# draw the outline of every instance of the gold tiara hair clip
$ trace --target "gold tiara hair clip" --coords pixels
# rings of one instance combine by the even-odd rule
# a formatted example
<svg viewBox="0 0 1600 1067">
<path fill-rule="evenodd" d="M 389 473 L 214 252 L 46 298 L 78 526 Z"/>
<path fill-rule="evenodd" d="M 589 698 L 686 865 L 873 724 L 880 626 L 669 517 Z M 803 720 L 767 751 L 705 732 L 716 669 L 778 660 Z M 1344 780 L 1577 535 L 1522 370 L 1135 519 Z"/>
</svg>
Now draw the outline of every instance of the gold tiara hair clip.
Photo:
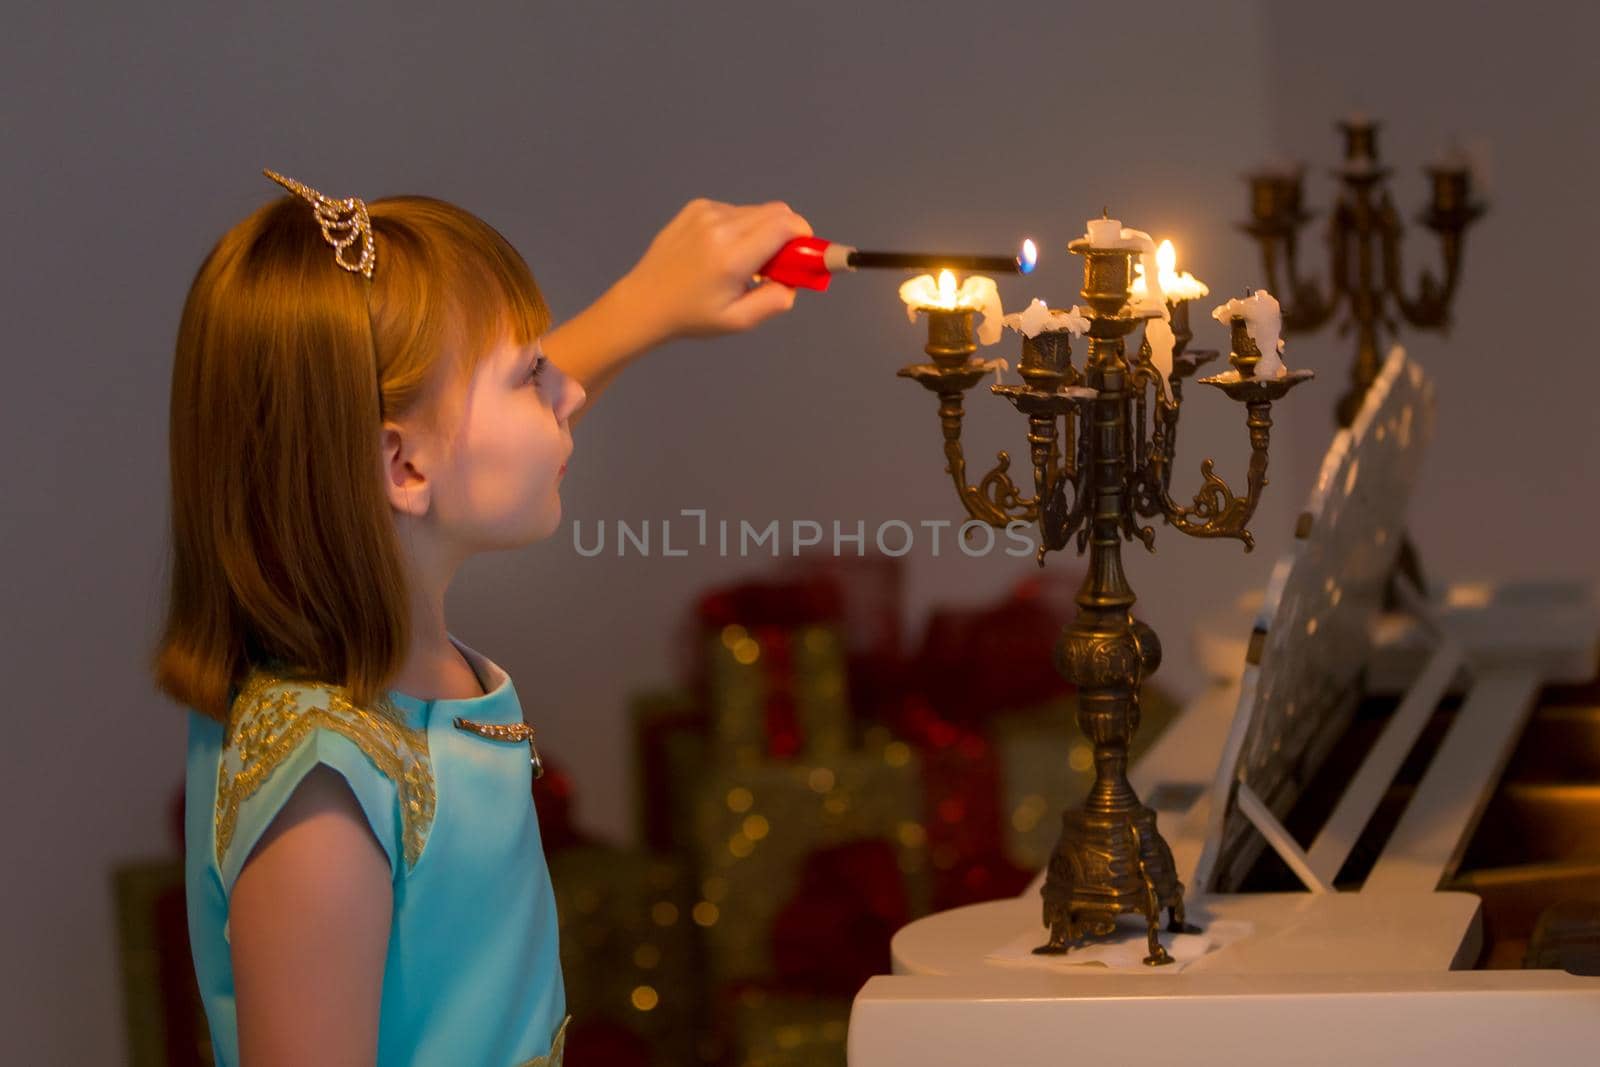
<svg viewBox="0 0 1600 1067">
<path fill-rule="evenodd" d="M 371 280 L 375 259 L 375 244 L 368 210 L 363 200 L 352 197 L 334 200 L 298 181 L 265 168 L 265 175 L 311 204 L 324 237 L 335 249 L 335 259 L 340 267 Z M 345 258 L 346 250 L 352 247 L 359 238 L 361 242 L 360 259 L 351 263 Z"/>
</svg>

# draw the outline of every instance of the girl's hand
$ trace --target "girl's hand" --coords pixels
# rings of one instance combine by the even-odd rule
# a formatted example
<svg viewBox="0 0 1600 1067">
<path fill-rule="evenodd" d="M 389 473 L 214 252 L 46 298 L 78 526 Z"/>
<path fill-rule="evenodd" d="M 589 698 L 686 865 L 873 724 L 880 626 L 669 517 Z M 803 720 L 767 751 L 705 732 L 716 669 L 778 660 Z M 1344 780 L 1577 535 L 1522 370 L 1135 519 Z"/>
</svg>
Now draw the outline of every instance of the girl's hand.
<svg viewBox="0 0 1600 1067">
<path fill-rule="evenodd" d="M 654 239 L 637 265 L 618 283 L 628 294 L 627 307 L 652 325 L 656 343 L 679 337 L 713 335 L 746 330 L 793 307 L 795 290 L 768 280 L 751 288 L 753 274 L 790 239 L 812 234 L 809 223 L 782 202 L 742 207 L 699 198 L 687 204 Z"/>
</svg>

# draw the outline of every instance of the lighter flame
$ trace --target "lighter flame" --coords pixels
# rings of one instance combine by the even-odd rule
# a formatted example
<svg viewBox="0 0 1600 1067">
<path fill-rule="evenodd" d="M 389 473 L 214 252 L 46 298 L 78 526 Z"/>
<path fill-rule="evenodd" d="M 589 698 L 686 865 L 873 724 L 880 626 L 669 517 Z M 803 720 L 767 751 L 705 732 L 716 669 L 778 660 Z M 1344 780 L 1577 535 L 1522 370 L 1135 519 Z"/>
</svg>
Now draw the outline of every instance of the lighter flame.
<svg viewBox="0 0 1600 1067">
<path fill-rule="evenodd" d="M 1175 303 L 1181 301 L 1196 299 L 1209 293 L 1209 288 L 1186 271 L 1180 274 L 1176 272 L 1176 252 L 1171 240 L 1163 240 L 1158 247 L 1156 256 L 1160 286 L 1167 301 Z M 1143 263 L 1135 265 L 1135 276 L 1132 286 L 1132 294 L 1136 299 L 1144 296 L 1147 290 Z"/>
<path fill-rule="evenodd" d="M 1022 251 L 1019 261 L 1020 272 L 1024 274 L 1032 273 L 1037 263 L 1037 248 L 1035 243 L 1031 238 L 1023 240 Z"/>
</svg>

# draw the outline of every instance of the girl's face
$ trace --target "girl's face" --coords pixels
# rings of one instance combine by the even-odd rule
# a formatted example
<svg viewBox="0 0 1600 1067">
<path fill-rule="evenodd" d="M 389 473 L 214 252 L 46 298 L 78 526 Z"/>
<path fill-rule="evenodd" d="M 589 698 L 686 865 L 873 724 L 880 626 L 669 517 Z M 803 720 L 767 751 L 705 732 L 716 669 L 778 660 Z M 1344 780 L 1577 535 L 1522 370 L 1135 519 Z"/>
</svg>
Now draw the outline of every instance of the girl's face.
<svg viewBox="0 0 1600 1067">
<path fill-rule="evenodd" d="M 562 515 L 559 488 L 572 447 L 569 419 L 585 403 L 585 389 L 545 358 L 537 341 L 524 346 L 508 339 L 482 358 L 470 379 L 456 390 L 447 422 L 454 429 L 436 462 L 431 481 L 431 505 L 440 531 L 466 553 L 519 547 L 552 535 Z"/>
</svg>

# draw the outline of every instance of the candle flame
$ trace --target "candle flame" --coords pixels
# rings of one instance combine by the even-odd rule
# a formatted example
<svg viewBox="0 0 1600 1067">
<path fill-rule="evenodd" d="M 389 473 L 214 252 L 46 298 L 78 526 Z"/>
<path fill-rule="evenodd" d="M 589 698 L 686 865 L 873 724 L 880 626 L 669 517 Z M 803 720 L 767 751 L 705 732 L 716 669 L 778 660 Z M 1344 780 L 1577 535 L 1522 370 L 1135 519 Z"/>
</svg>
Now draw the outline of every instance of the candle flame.
<svg viewBox="0 0 1600 1067">
<path fill-rule="evenodd" d="M 1157 262 L 1163 287 L 1166 287 L 1169 277 L 1175 277 L 1176 257 L 1175 249 L 1170 239 L 1163 239 L 1157 251 Z"/>
<path fill-rule="evenodd" d="M 940 304 L 946 306 L 954 306 L 957 289 L 954 275 L 949 269 L 943 269 L 938 276 L 938 295 Z"/>
<path fill-rule="evenodd" d="M 1176 271 L 1176 254 L 1174 245 L 1168 238 L 1160 243 L 1156 253 L 1159 283 L 1166 300 L 1174 303 L 1197 298 L 1209 294 L 1209 288 L 1186 271 L 1181 273 Z M 1143 264 L 1136 264 L 1132 292 L 1135 298 L 1143 296 L 1147 291 Z"/>
</svg>

